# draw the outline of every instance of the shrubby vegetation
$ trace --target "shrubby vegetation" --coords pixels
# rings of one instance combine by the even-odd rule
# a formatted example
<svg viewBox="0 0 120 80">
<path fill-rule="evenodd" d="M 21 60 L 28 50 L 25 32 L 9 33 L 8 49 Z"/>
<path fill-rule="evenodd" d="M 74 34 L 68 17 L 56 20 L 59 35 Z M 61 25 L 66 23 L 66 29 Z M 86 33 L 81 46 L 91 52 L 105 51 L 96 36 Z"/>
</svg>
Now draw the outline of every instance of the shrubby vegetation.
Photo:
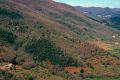
<svg viewBox="0 0 120 80">
<path fill-rule="evenodd" d="M 44 27 L 43 24 L 39 23 L 38 23 L 34 26 L 39 29 Z"/>
<path fill-rule="evenodd" d="M 2 61 L 13 63 L 13 64 L 17 62 L 15 61 L 16 55 L 14 54 L 8 53 L 10 54 L 7 54 L 3 56 L 2 57 Z"/>
<path fill-rule="evenodd" d="M 30 69 L 36 67 L 36 66 L 35 62 L 34 62 L 30 61 L 32 62 L 27 62 L 23 64 L 23 67 L 26 69 Z"/>
<path fill-rule="evenodd" d="M 11 44 L 15 43 L 15 42 L 17 38 L 17 36 L 13 34 L 13 33 L 0 28 L 0 42 L 3 41 L 1 42 L 6 42 Z"/>
<path fill-rule="evenodd" d="M 35 80 L 35 78 L 31 75 L 30 74 L 26 76 L 26 80 Z"/>
<path fill-rule="evenodd" d="M 2 3 L 6 2 L 6 0 L 0 0 L 0 3 Z"/>
<path fill-rule="evenodd" d="M 34 56 L 34 57 L 37 61 L 41 62 L 47 59 L 49 59 L 52 63 L 56 65 L 57 64 L 61 65 L 62 66 L 77 66 L 78 65 L 76 61 L 71 57 L 66 56 L 61 49 L 56 47 L 54 43 L 53 43 L 49 40 L 45 38 L 40 38 L 42 39 L 34 39 L 29 42 L 28 43 L 25 47 L 26 51 L 27 52 Z"/>
<path fill-rule="evenodd" d="M 29 25 L 28 26 L 27 22 L 24 21 L 26 20 L 22 19 L 13 20 L 6 18 L 7 22 L 6 20 L 6 24 L 2 23 L 0 24 L 3 26 L 11 30 L 12 31 L 24 33 L 28 31 Z M 5 19 L 0 20 L 3 21 Z"/>
<path fill-rule="evenodd" d="M 13 75 L 5 71 L 0 71 L 0 80 L 17 80 L 17 78 Z"/>
<path fill-rule="evenodd" d="M 13 12 L 13 11 L 2 8 L 0 8 L 0 15 L 2 16 L 6 16 L 12 19 L 19 19 L 23 17 L 17 12 Z"/>
<path fill-rule="evenodd" d="M 69 12 L 65 12 L 64 10 L 63 14 L 64 12 L 64 16 L 69 17 L 71 17 L 76 20 L 83 22 L 84 20 L 80 17 L 75 15 L 75 14 Z"/>
<path fill-rule="evenodd" d="M 23 26 L 25 25 L 21 26 L 18 28 L 19 33 L 20 32 L 27 32 L 28 28 L 28 26 Z"/>
</svg>

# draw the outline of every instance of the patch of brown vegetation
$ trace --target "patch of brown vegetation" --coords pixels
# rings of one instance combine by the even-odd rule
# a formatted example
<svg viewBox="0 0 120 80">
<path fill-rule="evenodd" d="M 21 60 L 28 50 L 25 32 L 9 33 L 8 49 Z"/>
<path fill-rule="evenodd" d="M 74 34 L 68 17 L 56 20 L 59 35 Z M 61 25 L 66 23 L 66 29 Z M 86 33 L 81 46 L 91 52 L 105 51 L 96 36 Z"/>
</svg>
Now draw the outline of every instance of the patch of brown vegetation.
<svg viewBox="0 0 120 80">
<path fill-rule="evenodd" d="M 104 49 L 105 50 L 111 50 L 112 45 L 110 45 L 110 44 L 99 41 L 90 41 L 91 44 L 95 44 L 96 45 L 100 48 Z"/>
<path fill-rule="evenodd" d="M 72 66 L 70 67 L 65 67 L 64 70 L 69 72 L 70 73 L 74 74 L 75 73 L 79 73 L 81 69 L 82 70 L 86 71 L 88 69 L 89 68 L 85 66 L 81 67 L 76 67 Z"/>
</svg>

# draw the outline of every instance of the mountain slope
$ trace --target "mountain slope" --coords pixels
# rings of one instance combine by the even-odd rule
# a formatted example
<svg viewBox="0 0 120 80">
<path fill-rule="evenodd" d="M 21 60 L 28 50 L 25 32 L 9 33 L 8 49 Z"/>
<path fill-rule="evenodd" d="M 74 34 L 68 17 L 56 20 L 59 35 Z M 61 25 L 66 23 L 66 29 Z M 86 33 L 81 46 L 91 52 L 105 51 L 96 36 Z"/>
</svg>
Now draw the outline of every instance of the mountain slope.
<svg viewBox="0 0 120 80">
<path fill-rule="evenodd" d="M 87 12 L 91 14 L 94 14 L 104 16 L 110 15 L 113 16 L 120 15 L 120 9 L 118 8 L 111 8 L 107 7 L 103 8 L 99 7 L 84 7 L 76 6 L 76 9 L 80 10 L 82 12 Z"/>
<path fill-rule="evenodd" d="M 98 23 L 94 22 L 90 20 L 81 14 L 76 11 L 75 9 L 70 6 L 67 5 L 54 2 L 50 2 L 46 0 L 44 1 L 37 1 L 39 2 L 35 1 L 34 2 L 30 1 L 26 1 L 14 0 L 17 2 L 24 4 L 30 4 L 28 5 L 27 6 L 33 9 L 38 11 L 39 13 L 43 13 L 45 15 L 50 17 L 54 20 L 60 23 L 61 23 L 67 27 L 73 28 L 71 29 L 74 30 L 73 26 L 77 28 L 81 28 L 80 29 L 85 27 L 89 28 L 87 27 L 92 27 L 99 28 L 99 31 L 97 29 L 95 30 L 92 29 L 92 31 L 95 32 L 102 34 L 104 33 L 105 32 L 106 32 L 105 36 L 107 34 L 111 34 L 109 33 L 114 34 L 108 31 L 110 31 L 109 28 L 108 28 L 104 26 L 104 29 L 105 29 L 104 32 L 103 32 L 102 28 L 103 29 L 102 27 L 101 30 L 99 26 L 103 27 Z M 74 32 L 79 32 L 75 30 Z M 96 23 L 97 25 L 94 24 Z M 90 30 L 91 30 L 91 29 L 87 29 Z M 30 2 L 32 3 L 29 3 Z M 64 20 L 66 21 L 63 21 Z M 72 26 L 69 26 L 70 25 Z"/>
<path fill-rule="evenodd" d="M 97 76 L 103 76 L 107 74 L 100 74 L 106 72 L 106 70 L 110 70 L 113 74 L 108 73 L 107 76 L 117 76 L 120 72 L 112 71 L 111 67 L 112 68 L 118 64 L 113 64 L 114 61 L 119 61 L 119 59 L 113 57 L 103 48 L 98 46 L 98 45 L 91 43 L 91 41 L 106 41 L 104 40 L 107 36 L 107 41 L 110 42 L 111 37 L 113 34 L 116 35 L 118 34 L 118 31 L 114 29 L 110 28 L 88 18 L 74 9 L 72 6 L 51 1 L 52 0 L 23 0 L 25 1 L 17 0 L 6 0 L 0 2 L 0 60 L 1 64 L 0 66 L 0 70 L 6 70 L 10 73 L 14 75 L 16 75 L 17 78 L 22 80 L 37 79 L 46 80 L 44 79 L 51 80 L 64 80 L 68 79 L 72 80 L 76 78 L 79 80 L 84 77 L 80 75 L 79 77 L 79 74 L 84 66 L 85 67 L 89 70 L 85 69 L 85 73 L 81 75 L 87 76 L 97 74 Z M 114 60 L 110 61 L 111 65 L 110 66 L 111 68 L 107 67 L 105 71 L 103 70 L 98 73 L 99 70 L 97 70 L 99 65 L 100 65 L 102 69 L 104 66 L 104 61 L 107 65 L 107 60 L 108 62 L 110 58 Z M 69 69 L 69 67 L 75 67 L 80 69 L 77 72 L 79 73 L 74 76 Z M 98 64 L 94 65 L 92 60 L 96 60 L 97 59 L 99 63 L 100 64 Z M 7 68 L 6 63 L 8 67 L 8 65 L 12 64 L 14 65 Z M 2 74 L 0 76 L 5 76 L 9 77 L 9 76 Z M 66 70 L 63 68 L 67 68 L 68 71 L 64 71 Z M 92 72 L 93 68 L 96 69 Z M 102 57 L 104 59 L 101 61 Z M 91 72 L 91 74 L 87 73 Z M 71 75 L 73 76 L 71 79 Z M 4 77 L 2 79 L 4 80 Z"/>
<path fill-rule="evenodd" d="M 86 13 L 87 16 L 90 17 L 95 20 L 103 24 L 105 24 L 114 28 L 118 29 L 119 31 L 119 27 L 120 25 L 115 23 L 119 23 L 120 19 L 119 20 L 120 14 L 120 9 L 118 8 L 107 8 L 93 7 L 84 7 L 76 6 L 75 8 L 79 11 L 85 13 Z M 116 20 L 112 21 L 114 20 L 111 20 L 116 18 L 118 20 Z"/>
</svg>

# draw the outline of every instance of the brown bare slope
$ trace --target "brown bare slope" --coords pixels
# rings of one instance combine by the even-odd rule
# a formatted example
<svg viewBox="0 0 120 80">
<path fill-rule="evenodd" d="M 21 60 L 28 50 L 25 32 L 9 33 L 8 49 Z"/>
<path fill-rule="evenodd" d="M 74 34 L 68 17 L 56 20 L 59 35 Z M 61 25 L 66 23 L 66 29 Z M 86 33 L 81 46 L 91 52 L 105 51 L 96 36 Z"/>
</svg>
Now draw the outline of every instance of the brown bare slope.
<svg viewBox="0 0 120 80">
<path fill-rule="evenodd" d="M 23 4 L 26 6 L 39 13 L 41 13 L 50 18 L 48 19 L 58 23 L 62 24 L 62 26 L 66 26 L 63 28 L 67 27 L 73 31 L 73 32 L 79 34 L 77 35 L 81 35 L 82 33 L 86 35 L 90 35 L 90 33 L 93 37 L 94 34 L 100 35 L 100 34 L 104 35 L 108 35 L 106 36 L 116 34 L 116 31 L 103 25 L 92 20 L 86 17 L 81 13 L 80 13 L 75 9 L 71 6 L 65 4 L 59 3 L 53 1 L 45 0 L 34 0 L 36 1 L 30 0 L 23 0 L 25 1 L 17 0 L 11 0 L 18 3 Z M 112 30 L 114 31 L 111 31 Z"/>
</svg>

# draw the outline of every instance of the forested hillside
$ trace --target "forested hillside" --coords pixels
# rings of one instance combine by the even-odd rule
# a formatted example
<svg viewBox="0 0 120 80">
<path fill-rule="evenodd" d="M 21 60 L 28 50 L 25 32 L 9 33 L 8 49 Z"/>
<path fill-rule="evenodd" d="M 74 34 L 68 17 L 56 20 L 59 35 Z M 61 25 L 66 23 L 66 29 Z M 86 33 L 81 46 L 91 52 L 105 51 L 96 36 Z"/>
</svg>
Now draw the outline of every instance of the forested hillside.
<svg viewBox="0 0 120 80">
<path fill-rule="evenodd" d="M 25 1 L 19 0 L 0 0 L 0 80 L 81 80 L 85 79 L 92 80 L 90 79 L 96 80 L 96 78 L 100 79 L 105 77 L 109 79 L 110 78 L 115 78 L 119 80 L 119 73 L 120 75 L 119 66 L 120 68 L 119 52 L 120 44 L 119 46 L 120 38 L 119 31 L 117 30 L 101 24 L 87 17 L 78 11 L 73 7 L 69 5 L 55 2 L 51 0 L 23 0 Z"/>
</svg>

